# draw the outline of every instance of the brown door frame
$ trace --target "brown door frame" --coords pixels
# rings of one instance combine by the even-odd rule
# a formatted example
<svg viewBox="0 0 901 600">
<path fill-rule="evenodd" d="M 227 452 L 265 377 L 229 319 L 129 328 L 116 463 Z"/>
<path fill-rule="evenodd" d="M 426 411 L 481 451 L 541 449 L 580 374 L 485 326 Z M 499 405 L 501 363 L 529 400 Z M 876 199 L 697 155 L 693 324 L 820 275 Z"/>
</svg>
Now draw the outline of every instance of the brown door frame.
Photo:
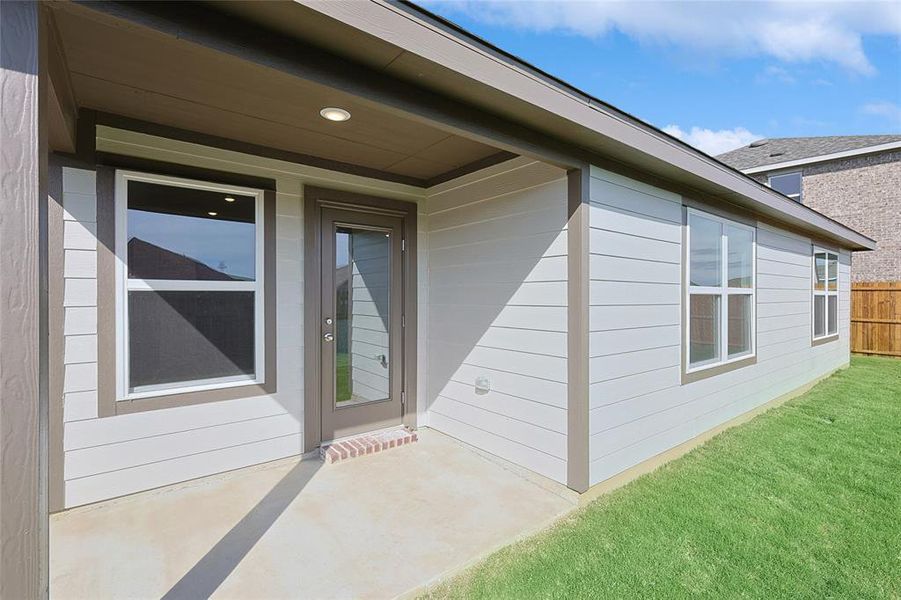
<svg viewBox="0 0 901 600">
<path fill-rule="evenodd" d="M 321 436 L 322 442 L 398 425 L 403 415 L 403 374 L 404 370 L 403 327 L 403 220 L 402 216 L 327 207 L 322 208 L 320 237 L 322 258 L 321 286 L 320 347 L 328 350 L 321 353 L 320 407 Z M 388 307 L 388 344 L 387 363 L 389 388 L 385 399 L 339 407 L 334 404 L 336 378 L 328 376 L 336 371 L 337 347 L 333 353 L 330 347 L 338 343 L 335 268 L 336 249 L 335 232 L 342 225 L 357 231 L 372 231 L 389 234 L 388 272 L 390 289 Z M 333 334 L 333 342 L 323 342 L 324 334 Z M 332 318 L 331 324 L 326 323 L 325 318 Z M 350 297 L 347 304 L 353 306 Z M 354 275 L 349 272 L 351 282 Z M 352 349 L 347 352 L 353 357 Z"/>
<path fill-rule="evenodd" d="M 321 225 L 323 208 L 328 208 L 396 216 L 402 219 L 403 240 L 402 309 L 404 324 L 401 335 L 402 385 L 404 400 L 402 408 L 402 423 L 409 428 L 417 427 L 417 243 L 417 206 L 413 203 L 350 192 L 304 185 L 303 193 L 304 207 L 304 430 L 303 437 L 304 452 L 314 451 L 322 443 L 321 386 L 322 360 L 321 345 L 322 327 L 320 320 L 322 306 L 321 291 L 322 274 L 321 269 L 322 260 Z"/>
</svg>

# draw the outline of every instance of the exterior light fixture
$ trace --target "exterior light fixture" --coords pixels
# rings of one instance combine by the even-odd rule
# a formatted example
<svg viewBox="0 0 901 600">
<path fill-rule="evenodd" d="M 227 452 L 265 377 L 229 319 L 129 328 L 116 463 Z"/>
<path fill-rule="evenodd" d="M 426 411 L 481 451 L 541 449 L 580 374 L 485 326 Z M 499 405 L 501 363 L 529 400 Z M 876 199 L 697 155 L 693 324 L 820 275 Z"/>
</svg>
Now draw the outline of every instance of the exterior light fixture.
<svg viewBox="0 0 901 600">
<path fill-rule="evenodd" d="M 232 203 L 230 202 L 235 202 L 235 198 L 230 196 L 227 196 L 223 199 L 227 202 Z"/>
<path fill-rule="evenodd" d="M 352 114 L 346 110 L 335 107 L 326 107 L 320 110 L 320 115 L 327 120 L 335 122 L 341 122 L 349 120 Z"/>
</svg>

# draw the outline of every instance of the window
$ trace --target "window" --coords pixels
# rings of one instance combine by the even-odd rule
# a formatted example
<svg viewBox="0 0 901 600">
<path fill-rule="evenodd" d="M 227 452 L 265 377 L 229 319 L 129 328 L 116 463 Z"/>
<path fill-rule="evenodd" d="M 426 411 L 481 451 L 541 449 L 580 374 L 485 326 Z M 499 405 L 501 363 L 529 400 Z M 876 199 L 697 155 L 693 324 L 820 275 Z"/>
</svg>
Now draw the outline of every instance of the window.
<svg viewBox="0 0 901 600">
<path fill-rule="evenodd" d="M 755 301 L 755 229 L 732 221 L 694 210 L 688 209 L 688 256 L 686 274 L 688 297 L 686 305 L 688 366 L 687 373 L 752 357 L 755 353 L 754 337 Z"/>
<path fill-rule="evenodd" d="M 802 177 L 800 172 L 782 174 L 769 176 L 768 183 L 771 188 L 789 197 L 798 202 L 802 200 L 801 194 L 802 190 Z"/>
<path fill-rule="evenodd" d="M 118 171 L 116 178 L 117 398 L 123 400 L 263 382 L 263 194 L 257 190 L 168 177 Z"/>
<path fill-rule="evenodd" d="M 838 255 L 834 252 L 815 248 L 813 257 L 813 339 L 815 340 L 837 335 L 838 279 Z"/>
</svg>

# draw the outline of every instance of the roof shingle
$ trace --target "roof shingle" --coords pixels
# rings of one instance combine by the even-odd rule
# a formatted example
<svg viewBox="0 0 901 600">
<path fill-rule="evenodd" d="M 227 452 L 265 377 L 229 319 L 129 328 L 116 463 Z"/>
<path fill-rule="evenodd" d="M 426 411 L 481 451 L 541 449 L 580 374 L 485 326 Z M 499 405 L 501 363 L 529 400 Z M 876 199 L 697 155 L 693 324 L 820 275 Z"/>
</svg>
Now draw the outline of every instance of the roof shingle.
<svg viewBox="0 0 901 600">
<path fill-rule="evenodd" d="M 861 149 L 893 142 L 901 142 L 901 135 L 862 135 L 860 136 L 834 136 L 762 139 L 743 147 L 717 156 L 717 159 L 738 170 L 743 170 L 790 161 L 801 160 L 835 153 Z"/>
</svg>

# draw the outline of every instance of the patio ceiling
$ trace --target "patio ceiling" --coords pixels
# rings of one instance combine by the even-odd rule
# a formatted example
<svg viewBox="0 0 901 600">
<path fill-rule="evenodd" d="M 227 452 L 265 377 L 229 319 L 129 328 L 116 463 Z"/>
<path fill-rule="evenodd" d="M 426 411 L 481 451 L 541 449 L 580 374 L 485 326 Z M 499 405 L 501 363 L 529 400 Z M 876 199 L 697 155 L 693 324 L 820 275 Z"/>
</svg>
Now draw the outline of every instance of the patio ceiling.
<svg viewBox="0 0 901 600">
<path fill-rule="evenodd" d="M 72 94 L 58 91 L 52 63 L 49 70 L 58 108 L 51 107 L 51 120 L 66 121 L 66 98 L 75 97 L 77 105 L 169 126 L 156 129 L 158 135 L 178 138 L 186 130 L 206 134 L 208 145 L 254 144 L 249 153 L 291 152 L 290 160 L 426 187 L 520 154 L 566 169 L 581 169 L 590 164 L 693 198 L 732 204 L 764 219 L 855 249 L 873 249 L 876 242 L 792 200 L 642 122 L 527 65 L 410 4 L 391 1 L 356 2 L 280 1 L 141 2 L 73 0 L 48 3 L 57 18 L 62 58 L 71 70 Z M 349 122 L 334 125 L 318 118 L 319 109 L 336 104 L 355 114 Z M 71 115 L 67 124 L 69 146 L 75 143 Z M 63 139 L 51 126 L 50 139 Z"/>
<path fill-rule="evenodd" d="M 300 155 L 298 163 L 309 157 L 335 162 L 338 169 L 354 171 L 417 185 L 433 183 L 448 175 L 465 170 L 467 165 L 484 164 L 512 156 L 493 147 L 386 110 L 347 93 L 222 53 L 74 4 L 52 4 L 57 37 L 77 107 Z M 338 123 L 324 120 L 318 112 L 324 107 L 340 107 L 351 112 L 351 120 Z"/>
</svg>

